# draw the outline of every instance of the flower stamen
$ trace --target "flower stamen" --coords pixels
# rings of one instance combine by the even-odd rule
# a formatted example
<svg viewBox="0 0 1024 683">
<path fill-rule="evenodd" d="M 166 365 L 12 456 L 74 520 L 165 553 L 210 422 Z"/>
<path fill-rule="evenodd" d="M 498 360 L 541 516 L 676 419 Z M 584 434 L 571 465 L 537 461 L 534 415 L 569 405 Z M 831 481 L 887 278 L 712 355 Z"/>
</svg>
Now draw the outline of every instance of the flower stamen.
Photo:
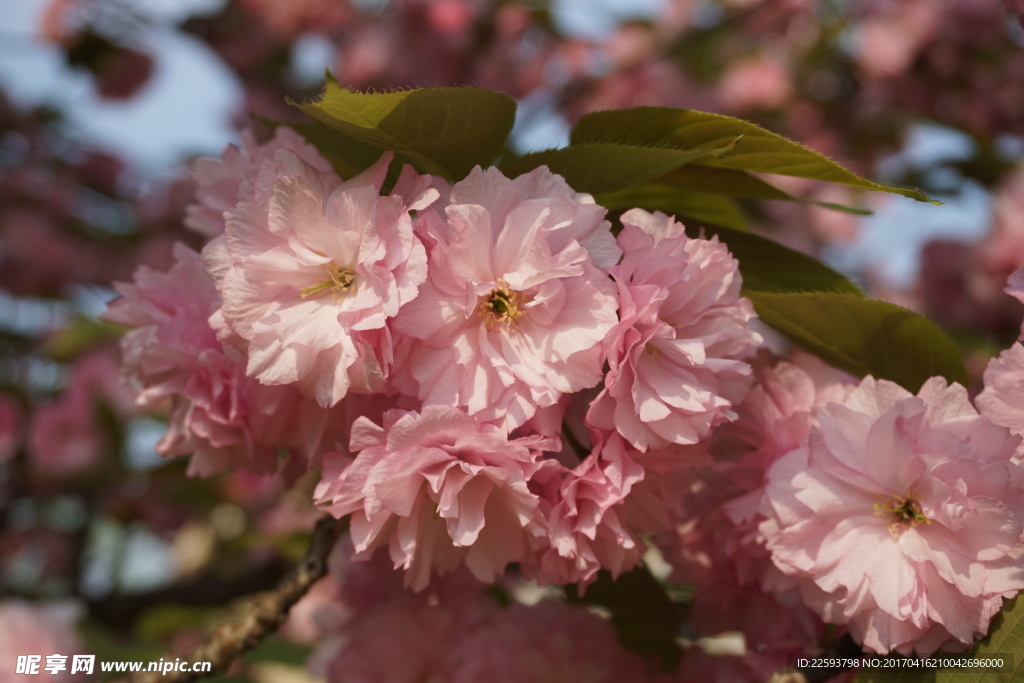
<svg viewBox="0 0 1024 683">
<path fill-rule="evenodd" d="M 508 327 L 513 326 L 518 327 L 518 320 L 525 312 L 521 307 L 523 303 L 522 294 L 509 288 L 504 280 L 498 279 L 498 285 L 482 298 L 477 310 L 479 316 L 483 318 L 488 331 L 497 325 Z"/>
<path fill-rule="evenodd" d="M 911 492 L 904 496 L 890 495 L 881 497 L 883 503 L 876 503 L 873 507 L 877 516 L 888 522 L 890 533 L 896 539 L 904 529 L 916 527 L 919 523 L 930 524 L 931 520 L 923 513 L 915 492 Z"/>
<path fill-rule="evenodd" d="M 338 299 L 353 289 L 355 285 L 355 273 L 353 269 L 341 267 L 333 260 L 323 266 L 328 278 L 316 284 L 301 288 L 301 298 L 305 299 L 311 296 L 318 297 L 330 293 L 334 299 Z"/>
</svg>

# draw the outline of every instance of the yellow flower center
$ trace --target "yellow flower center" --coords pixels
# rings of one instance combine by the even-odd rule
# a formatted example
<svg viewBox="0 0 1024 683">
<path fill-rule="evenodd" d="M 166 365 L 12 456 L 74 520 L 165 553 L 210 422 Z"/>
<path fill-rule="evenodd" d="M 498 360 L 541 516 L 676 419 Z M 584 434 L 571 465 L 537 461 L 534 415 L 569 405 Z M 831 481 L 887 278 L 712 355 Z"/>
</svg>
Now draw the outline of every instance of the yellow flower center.
<svg viewBox="0 0 1024 683">
<path fill-rule="evenodd" d="M 890 532 L 894 539 L 904 530 L 909 527 L 914 527 L 919 523 L 930 524 L 931 520 L 923 514 L 920 504 L 916 497 L 916 493 L 912 492 L 903 496 L 890 495 L 881 497 L 882 502 L 874 505 L 875 514 L 888 522 Z"/>
<path fill-rule="evenodd" d="M 518 320 L 524 313 L 521 307 L 524 299 L 520 293 L 509 288 L 505 282 L 499 279 L 498 286 L 493 289 L 485 296 L 481 300 L 477 310 L 479 316 L 483 318 L 488 329 L 492 329 L 495 325 L 508 327 L 513 326 L 518 327 Z"/>
<path fill-rule="evenodd" d="M 343 268 L 333 260 L 322 266 L 328 275 L 326 279 L 316 284 L 301 288 L 301 298 L 318 297 L 331 294 L 334 299 L 338 299 L 353 289 L 355 285 L 355 274 L 352 268 Z"/>
</svg>

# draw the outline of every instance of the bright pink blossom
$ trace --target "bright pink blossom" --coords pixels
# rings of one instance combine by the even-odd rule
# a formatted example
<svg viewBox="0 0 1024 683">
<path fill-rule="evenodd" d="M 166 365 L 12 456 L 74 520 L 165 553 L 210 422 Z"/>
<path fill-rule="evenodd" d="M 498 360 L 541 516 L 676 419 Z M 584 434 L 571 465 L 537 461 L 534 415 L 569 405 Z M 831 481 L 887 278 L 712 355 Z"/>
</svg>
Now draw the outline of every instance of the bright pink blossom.
<svg viewBox="0 0 1024 683">
<path fill-rule="evenodd" d="M 894 383 L 868 378 L 842 403 L 830 403 L 816 414 L 821 425 L 812 428 L 808 443 L 778 460 L 767 472 L 767 545 L 778 568 L 800 580 L 805 600 L 827 621 L 848 625 L 852 634 L 868 651 L 929 654 L 940 648 L 968 644 L 986 633 L 990 621 L 1004 600 L 1024 588 L 1022 525 L 1016 513 L 1024 499 L 1019 466 L 1011 461 L 1020 439 L 980 417 L 968 401 L 965 388 L 932 377 L 915 397 Z"/>
<path fill-rule="evenodd" d="M 554 405 L 563 394 L 592 386 L 600 381 L 603 358 L 601 341 L 617 321 L 614 286 L 601 269 L 611 266 L 619 256 L 602 209 L 589 195 L 576 194 L 561 178 L 542 167 L 511 181 L 494 168 L 477 168 L 450 190 L 450 203 L 421 214 L 416 226 L 429 248 L 429 277 L 418 298 L 401 311 L 394 328 L 406 337 L 408 390 L 428 404 L 460 406 L 484 421 L 498 421 L 508 431 L 529 419 L 538 408 Z"/>
<path fill-rule="evenodd" d="M 754 315 L 751 303 L 739 295 L 741 283 L 736 261 L 718 240 L 688 239 L 681 224 L 664 214 L 634 209 L 621 216 L 624 228 L 617 239 L 625 254 L 621 263 L 610 269 L 620 291 L 621 321 L 607 338 L 609 368 L 603 389 L 588 414 L 588 423 L 603 429 L 616 429 L 639 450 L 698 442 L 717 424 L 736 418 L 735 406 L 747 391 L 752 373 L 749 364 L 739 359 L 761 342 L 761 337 L 747 325 Z"/>
<path fill-rule="evenodd" d="M 196 202 L 187 207 L 185 221 L 187 227 L 209 239 L 223 234 L 225 227 L 224 214 L 241 201 L 252 201 L 257 191 L 257 184 L 266 183 L 265 172 L 261 173 L 264 162 L 274 162 L 279 151 L 286 150 L 295 154 L 303 161 L 321 173 L 330 173 L 331 166 L 314 147 L 308 144 L 292 129 L 282 126 L 277 128 L 273 138 L 265 144 L 258 143 L 250 130 L 243 131 L 241 137 L 241 149 L 232 144 L 225 148 L 220 158 L 200 158 L 192 164 L 191 177 L 196 184 L 195 197 Z"/>
<path fill-rule="evenodd" d="M 391 338 L 387 323 L 413 297 L 426 276 L 426 258 L 422 244 L 413 236 L 410 210 L 424 208 L 437 197 L 437 190 L 427 189 L 407 206 L 399 195 L 379 196 L 391 154 L 356 178 L 339 185 L 337 177 L 315 171 L 289 152 L 280 152 L 271 169 L 276 170 L 288 159 L 291 171 L 257 187 L 253 201 L 240 203 L 227 214 L 226 239 L 210 243 L 203 253 L 223 298 L 221 335 L 237 335 L 247 346 L 247 373 L 268 385 L 294 385 L 325 407 L 337 404 L 351 389 L 367 394 L 382 388 L 392 360 Z"/>
<path fill-rule="evenodd" d="M 361 451 L 353 462 L 338 456 L 325 457 L 325 475 L 315 494 L 320 503 L 337 518 L 351 513 L 351 534 L 359 557 L 368 557 L 378 546 L 387 545 L 395 565 L 406 570 L 406 583 L 418 591 L 427 585 L 432 570 L 443 575 L 464 562 L 478 579 L 489 582 L 502 573 L 508 563 L 522 560 L 547 535 L 537 496 L 528 489 L 529 480 L 541 469 L 556 463 L 540 459 L 540 451 L 549 441 L 536 436 L 509 440 L 501 429 L 478 421 L 455 408 L 429 405 L 420 412 L 388 411 L 383 428 L 364 418 L 353 424 L 350 449 Z"/>
</svg>

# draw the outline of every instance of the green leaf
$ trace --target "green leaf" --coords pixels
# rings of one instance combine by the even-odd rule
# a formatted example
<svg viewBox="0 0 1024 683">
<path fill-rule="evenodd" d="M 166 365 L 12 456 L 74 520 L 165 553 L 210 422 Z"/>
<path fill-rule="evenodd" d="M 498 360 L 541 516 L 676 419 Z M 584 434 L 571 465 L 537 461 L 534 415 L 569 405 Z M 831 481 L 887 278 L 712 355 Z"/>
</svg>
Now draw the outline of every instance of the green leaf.
<svg viewBox="0 0 1024 683">
<path fill-rule="evenodd" d="M 323 157 L 332 164 L 335 172 L 344 179 L 352 178 L 368 168 L 381 157 L 381 148 L 364 142 L 356 138 L 315 122 L 292 122 L 282 123 L 265 120 L 263 121 L 273 128 L 283 125 L 293 129 L 318 150 Z"/>
<path fill-rule="evenodd" d="M 750 298 L 762 320 L 787 336 L 790 340 L 835 366 L 858 376 L 870 375 L 894 381 L 913 393 L 931 376 L 941 375 L 951 382 L 967 383 L 967 374 L 959 351 L 953 342 L 934 324 L 910 310 L 885 302 L 868 299 L 846 293 L 809 293 L 748 291 L 744 293 Z"/>
<path fill-rule="evenodd" d="M 475 165 L 491 165 L 502 151 L 515 119 L 515 102 L 504 94 L 480 88 L 436 88 L 407 90 L 384 93 L 359 93 L 343 88 L 329 75 L 320 100 L 307 103 L 288 102 L 329 128 L 380 150 L 394 150 L 425 171 L 443 176 L 452 181 L 464 178 Z"/>
<path fill-rule="evenodd" d="M 308 661 L 313 651 L 310 647 L 272 636 L 244 655 L 244 659 L 249 662 L 276 662 L 298 666 L 304 666 Z"/>
<path fill-rule="evenodd" d="M 745 171 L 712 167 L 698 164 L 692 164 L 673 171 L 656 180 L 658 184 L 721 195 L 738 199 L 769 200 L 791 201 L 815 205 L 855 215 L 872 215 L 870 210 L 833 203 L 797 197 L 786 192 Z"/>
<path fill-rule="evenodd" d="M 692 110 L 654 107 L 643 107 L 631 109 L 599 112 L 585 115 L 571 131 L 571 145 L 606 142 L 635 145 L 650 145 L 690 151 L 719 148 L 741 137 L 729 155 L 702 160 L 703 165 L 721 168 L 792 176 L 826 181 L 874 191 L 884 191 L 937 204 L 919 191 L 882 185 L 858 176 L 820 154 L 751 123 L 731 117 Z"/>
<path fill-rule="evenodd" d="M 541 151 L 513 159 L 502 165 L 503 171 L 510 177 L 515 177 L 546 164 L 551 171 L 564 177 L 569 185 L 579 192 L 604 193 L 642 184 L 698 159 L 703 160 L 728 153 L 735 144 L 734 140 L 723 140 L 721 145 L 697 150 L 684 150 L 638 145 L 611 143 L 579 144 L 564 148 Z"/>
<path fill-rule="evenodd" d="M 103 322 L 83 316 L 75 318 L 64 327 L 52 334 L 46 341 L 46 352 L 55 360 L 62 362 L 69 362 L 98 346 L 107 344 L 121 336 L 127 328 Z"/>
<path fill-rule="evenodd" d="M 731 253 L 738 259 L 745 293 L 758 292 L 779 292 L 804 293 L 819 292 L 842 293 L 858 297 L 863 296 L 858 287 L 843 275 L 826 266 L 816 259 L 761 236 L 720 227 L 710 226 L 703 231 L 706 236 L 717 235 L 721 241 L 727 244 Z M 698 231 L 687 229 L 696 236 Z"/>
<path fill-rule="evenodd" d="M 726 198 L 702 193 L 687 193 L 653 184 L 597 196 L 598 202 L 611 209 L 638 207 L 648 210 L 657 210 L 673 215 L 693 218 L 703 225 L 687 224 L 687 232 L 693 237 L 708 237 L 716 235 L 737 259 L 746 291 L 777 292 L 839 292 L 860 296 L 860 289 L 845 277 L 814 258 L 764 237 L 746 232 L 730 222 L 737 222 L 730 212 L 740 210 Z M 713 198 L 705 204 L 700 203 L 706 198 Z M 716 200 L 720 200 L 728 204 L 718 204 Z"/>
<path fill-rule="evenodd" d="M 740 199 L 796 201 L 799 199 L 745 171 L 713 167 L 704 165 L 694 164 L 673 171 L 658 179 L 657 183 L 683 188 L 733 197 Z"/>
<path fill-rule="evenodd" d="M 643 655 L 658 658 L 664 671 L 671 671 L 677 667 L 681 651 L 676 639 L 682 620 L 680 608 L 671 601 L 663 586 L 650 572 L 646 566 L 641 566 L 614 579 L 604 569 L 599 573 L 596 581 L 588 586 L 584 595 L 580 598 L 570 586 L 566 586 L 566 596 L 569 603 L 598 605 L 607 609 L 611 613 L 610 620 L 625 648 Z"/>
<path fill-rule="evenodd" d="M 652 211 L 660 211 L 677 217 L 684 222 L 688 218 L 701 223 L 728 227 L 740 231 L 746 230 L 746 217 L 736 203 L 727 197 L 706 192 L 692 191 L 663 185 L 650 184 L 599 195 L 595 201 L 609 209 L 627 209 L 637 207 Z"/>
<path fill-rule="evenodd" d="M 988 635 L 976 644 L 969 654 L 983 659 L 999 655 L 1012 655 L 1013 663 L 1006 671 L 987 671 L 960 669 L 940 669 L 936 683 L 1024 683 L 1024 602 L 1018 596 L 1006 603 L 1003 609 L 994 619 Z"/>
</svg>

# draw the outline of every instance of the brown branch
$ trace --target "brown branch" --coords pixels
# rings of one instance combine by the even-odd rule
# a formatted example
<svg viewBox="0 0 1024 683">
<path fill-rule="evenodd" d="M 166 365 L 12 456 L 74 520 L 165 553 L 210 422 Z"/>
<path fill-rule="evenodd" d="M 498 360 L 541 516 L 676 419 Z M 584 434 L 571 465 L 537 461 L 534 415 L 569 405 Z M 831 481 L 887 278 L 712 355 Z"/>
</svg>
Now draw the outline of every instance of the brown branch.
<svg viewBox="0 0 1024 683">
<path fill-rule="evenodd" d="M 326 515 L 316 523 L 305 557 L 281 582 L 276 589 L 254 595 L 246 614 L 238 619 L 220 626 L 207 644 L 195 649 L 187 659 L 192 662 L 210 662 L 212 666 L 210 672 L 169 672 L 165 676 L 158 671 L 137 673 L 128 680 L 132 683 L 185 683 L 223 672 L 242 654 L 252 649 L 275 631 L 285 619 L 290 608 L 304 596 L 313 584 L 326 573 L 329 554 L 346 526 L 346 522 Z"/>
<path fill-rule="evenodd" d="M 211 569 L 166 587 L 146 592 L 114 595 L 98 600 L 86 601 L 90 616 L 110 628 L 122 631 L 129 630 L 143 613 L 156 606 L 167 604 L 179 604 L 197 606 L 216 605 L 260 591 L 270 590 L 281 582 L 291 567 L 291 563 L 276 556 L 266 560 L 253 562 L 238 573 L 226 576 L 220 571 Z"/>
</svg>

